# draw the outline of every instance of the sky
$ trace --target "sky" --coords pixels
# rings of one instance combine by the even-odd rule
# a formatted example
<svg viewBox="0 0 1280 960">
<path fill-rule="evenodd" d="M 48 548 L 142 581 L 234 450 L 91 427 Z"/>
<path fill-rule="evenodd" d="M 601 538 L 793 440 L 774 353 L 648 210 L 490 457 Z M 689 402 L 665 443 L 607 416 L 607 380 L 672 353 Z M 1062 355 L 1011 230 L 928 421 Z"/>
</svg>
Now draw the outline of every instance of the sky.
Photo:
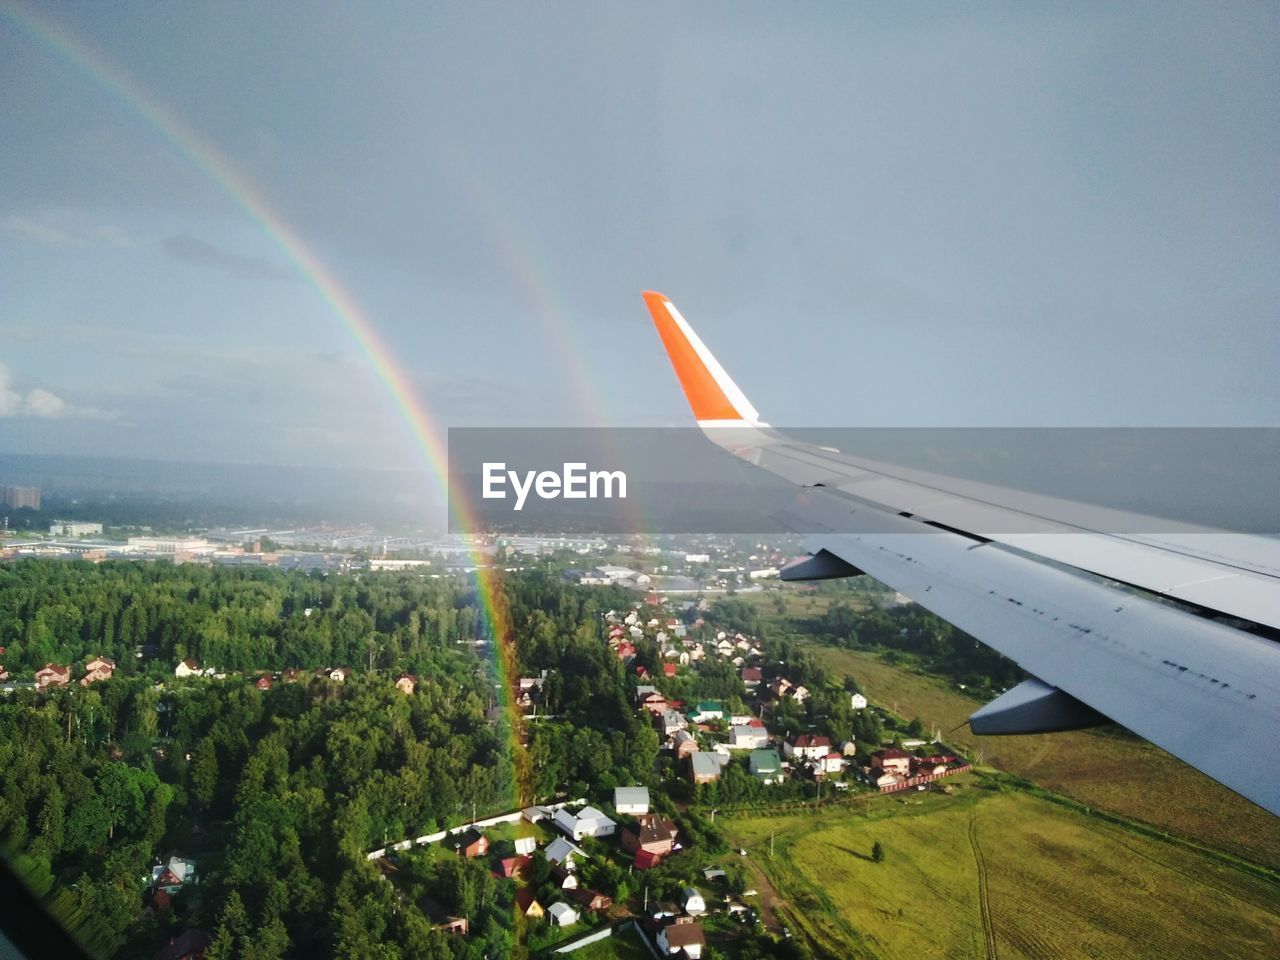
<svg viewBox="0 0 1280 960">
<path fill-rule="evenodd" d="M 308 274 L 160 117 L 193 134 L 302 246 L 375 330 L 432 426 L 687 425 L 688 413 L 639 294 L 647 288 L 668 293 L 769 422 L 811 426 L 1263 426 L 1280 424 L 1280 8 L 1262 3 L 1009 5 L 715 4 L 0 3 L 0 452 L 419 469 L 424 457 L 384 379 Z M 151 112 L 120 91 L 143 92 Z"/>
</svg>

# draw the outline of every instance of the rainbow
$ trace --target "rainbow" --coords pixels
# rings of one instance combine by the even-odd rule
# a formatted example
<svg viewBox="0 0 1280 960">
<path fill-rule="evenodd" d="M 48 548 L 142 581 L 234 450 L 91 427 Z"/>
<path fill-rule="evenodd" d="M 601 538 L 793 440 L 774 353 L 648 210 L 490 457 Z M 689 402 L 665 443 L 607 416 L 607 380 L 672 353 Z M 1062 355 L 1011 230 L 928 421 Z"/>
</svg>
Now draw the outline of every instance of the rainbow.
<svg viewBox="0 0 1280 960">
<path fill-rule="evenodd" d="M 5 1 L 0 11 L 19 31 L 139 117 L 239 207 L 260 227 L 293 269 L 318 293 L 330 314 L 360 350 L 389 397 L 451 505 L 460 530 L 476 530 L 475 514 L 464 496 L 447 497 L 448 455 L 441 431 L 415 393 L 407 375 L 363 309 L 291 225 L 286 222 L 242 174 L 203 137 L 159 99 L 94 48 L 48 18 Z M 472 539 L 471 550 L 482 628 L 490 637 L 499 687 L 499 702 L 512 743 L 516 767 L 512 801 L 522 805 L 531 801 L 531 779 L 526 753 L 522 748 L 523 718 L 516 707 L 513 689 L 517 660 L 514 634 L 498 573 Z"/>
</svg>

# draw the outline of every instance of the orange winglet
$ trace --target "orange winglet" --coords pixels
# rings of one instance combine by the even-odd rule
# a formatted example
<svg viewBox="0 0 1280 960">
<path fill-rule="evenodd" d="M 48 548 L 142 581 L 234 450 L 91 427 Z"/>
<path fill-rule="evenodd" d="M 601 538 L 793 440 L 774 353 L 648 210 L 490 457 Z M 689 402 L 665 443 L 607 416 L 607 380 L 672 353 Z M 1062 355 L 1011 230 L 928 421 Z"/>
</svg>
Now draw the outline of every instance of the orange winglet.
<svg viewBox="0 0 1280 960">
<path fill-rule="evenodd" d="M 657 292 L 645 291 L 643 296 L 696 420 L 741 420 L 742 416 L 725 393 L 669 310 L 670 299 Z"/>
</svg>

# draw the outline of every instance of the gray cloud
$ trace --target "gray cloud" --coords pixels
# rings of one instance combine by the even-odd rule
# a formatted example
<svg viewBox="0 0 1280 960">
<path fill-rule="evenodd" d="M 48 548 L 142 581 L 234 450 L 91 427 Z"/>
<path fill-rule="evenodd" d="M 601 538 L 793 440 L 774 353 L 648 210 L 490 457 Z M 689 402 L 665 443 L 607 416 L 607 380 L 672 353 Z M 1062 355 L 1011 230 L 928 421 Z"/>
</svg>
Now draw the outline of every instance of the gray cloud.
<svg viewBox="0 0 1280 960">
<path fill-rule="evenodd" d="M 211 268 L 239 278 L 273 280 L 291 280 L 295 278 L 291 272 L 265 259 L 226 251 L 202 239 L 188 235 L 174 235 L 163 240 L 163 249 L 170 256 L 185 263 Z"/>
</svg>

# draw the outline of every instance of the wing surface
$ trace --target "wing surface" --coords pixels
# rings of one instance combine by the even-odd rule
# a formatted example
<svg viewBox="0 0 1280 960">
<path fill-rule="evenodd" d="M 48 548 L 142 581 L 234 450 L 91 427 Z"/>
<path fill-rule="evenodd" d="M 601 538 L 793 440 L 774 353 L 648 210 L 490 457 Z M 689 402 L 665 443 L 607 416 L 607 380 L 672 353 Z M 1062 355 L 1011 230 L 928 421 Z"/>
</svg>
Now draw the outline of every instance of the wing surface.
<svg viewBox="0 0 1280 960">
<path fill-rule="evenodd" d="M 1195 527 L 1155 533 L 1149 518 L 897 466 L 793 440 L 768 426 L 667 297 L 650 291 L 644 298 L 703 433 L 729 453 L 805 489 L 783 522 L 807 535 L 810 554 L 836 557 L 896 589 L 1019 664 L 1050 690 L 1058 691 L 1138 733 L 1268 810 L 1280 815 L 1280 593 L 1280 541 Z"/>
</svg>

